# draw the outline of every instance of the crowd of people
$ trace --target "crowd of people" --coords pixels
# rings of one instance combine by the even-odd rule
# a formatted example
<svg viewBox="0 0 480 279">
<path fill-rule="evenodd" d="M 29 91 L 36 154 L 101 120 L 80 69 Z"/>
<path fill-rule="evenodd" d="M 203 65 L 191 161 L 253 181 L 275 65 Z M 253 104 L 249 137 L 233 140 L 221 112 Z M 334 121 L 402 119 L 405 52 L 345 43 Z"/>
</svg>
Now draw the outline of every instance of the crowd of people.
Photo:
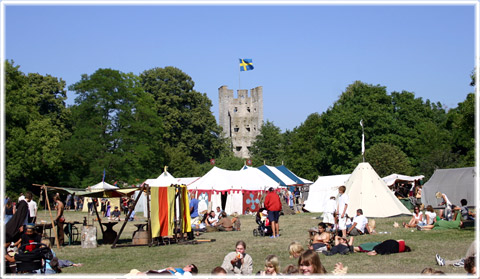
<svg viewBox="0 0 480 279">
<path fill-rule="evenodd" d="M 356 209 L 356 216 L 350 218 L 347 214 L 349 199 L 344 185 L 338 188 L 338 197 L 331 197 L 323 218 L 316 228 L 310 228 L 310 243 L 305 249 L 301 243 L 294 241 L 288 247 L 289 256 L 298 260 L 296 265 L 288 265 L 281 269 L 278 255 L 270 254 L 265 257 L 264 269 L 254 272 L 253 267 L 253 259 L 247 252 L 247 244 L 241 240 L 236 242 L 235 250 L 225 255 L 222 263 L 211 270 L 210 274 L 265 275 L 300 274 L 305 275 L 326 274 L 328 269 L 335 274 L 346 274 L 348 269 L 341 261 L 330 267 L 323 266 L 319 255 L 331 256 L 336 254 L 363 253 L 370 256 L 409 252 L 413 251 L 403 239 L 391 239 L 375 242 L 364 242 L 358 245 L 354 243 L 363 234 L 376 234 L 375 223 L 364 216 L 362 208 Z M 31 203 L 33 195 L 29 192 L 20 197 L 15 207 L 11 202 L 5 201 L 5 211 L 6 225 L 5 262 L 10 272 L 15 272 L 15 259 L 12 255 L 21 247 L 31 252 L 42 240 L 41 235 L 35 232 L 36 203 Z M 473 220 L 476 214 L 468 210 L 466 198 L 461 200 L 461 206 L 452 205 L 445 193 L 437 193 L 436 197 L 442 202 L 437 205 L 444 206 L 437 215 L 432 205 L 427 205 L 424 213 L 419 206 L 415 206 L 410 221 L 402 223 L 404 228 L 415 228 L 422 230 L 445 228 L 459 228 L 464 220 Z M 194 231 L 240 231 L 240 219 L 236 213 L 229 216 L 219 206 L 209 212 L 198 212 L 198 201 L 193 197 L 190 202 L 191 225 Z M 282 209 L 281 199 L 276 190 L 270 187 L 264 201 L 264 207 L 256 213 L 262 225 L 270 227 L 270 238 L 280 238 L 280 213 Z M 437 254 L 435 258 L 439 266 L 451 265 L 457 267 L 464 267 L 468 274 L 476 274 L 475 261 L 475 241 L 462 259 L 446 260 Z M 199 272 L 197 266 L 192 263 L 182 268 L 174 267 L 143 272 L 132 270 L 129 275 L 164 274 L 178 276 L 191 276 Z M 63 244 L 64 239 L 63 235 L 64 215 L 69 199 L 63 202 L 59 195 L 53 197 L 56 214 L 54 219 L 57 227 L 59 245 Z M 45 273 L 57 273 L 64 267 L 82 265 L 56 259 L 47 259 Z M 118 206 L 111 210 L 110 201 L 93 199 L 92 203 L 101 202 L 103 216 L 119 220 L 121 212 Z M 441 271 L 426 267 L 421 274 L 440 274 Z M 122 210 L 132 208 L 130 201 L 126 199 L 120 203 Z"/>
</svg>

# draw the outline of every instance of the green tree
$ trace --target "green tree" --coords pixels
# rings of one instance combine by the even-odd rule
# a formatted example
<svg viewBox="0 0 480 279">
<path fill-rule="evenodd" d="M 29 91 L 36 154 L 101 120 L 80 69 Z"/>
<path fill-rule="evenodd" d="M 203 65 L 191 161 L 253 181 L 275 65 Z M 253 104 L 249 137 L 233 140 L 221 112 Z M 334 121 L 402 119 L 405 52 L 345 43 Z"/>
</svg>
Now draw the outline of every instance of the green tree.
<svg viewBox="0 0 480 279">
<path fill-rule="evenodd" d="M 321 124 L 318 130 L 317 137 L 319 144 L 318 148 L 325 154 L 321 160 L 319 168 L 324 175 L 348 173 L 352 171 L 358 163 L 355 159 L 361 152 L 362 129 L 360 125 L 360 120 L 363 120 L 365 133 L 366 148 L 380 142 L 388 142 L 389 135 L 392 131 L 392 126 L 393 118 L 391 113 L 392 109 L 391 97 L 387 94 L 385 87 L 378 85 L 371 85 L 358 81 L 356 81 L 346 89 L 332 107 L 321 115 Z"/>
<path fill-rule="evenodd" d="M 138 77 L 130 73 L 126 74 L 116 70 L 108 69 L 100 69 L 91 75 L 83 75 L 80 81 L 74 84 L 69 88 L 79 94 L 72 109 L 74 126 L 73 135 L 63 146 L 68 155 L 66 164 L 73 170 L 70 174 L 69 181 L 85 186 L 98 182 L 101 178 L 105 168 L 106 172 L 106 181 L 118 181 L 130 183 L 137 183 L 146 178 L 158 175 L 161 171 L 165 156 L 164 147 L 161 140 L 163 135 L 162 120 L 151 106 L 154 101 L 151 95 L 145 93 L 142 88 Z"/>
<path fill-rule="evenodd" d="M 398 173 L 407 175 L 411 175 L 412 169 L 407 156 L 401 149 L 395 146 L 389 144 L 383 143 L 377 143 L 370 148 L 365 151 L 365 157 L 366 161 L 370 163 L 380 177 L 383 177 L 394 173 Z"/>
<path fill-rule="evenodd" d="M 267 120 L 262 126 L 260 130 L 260 134 L 256 138 L 254 142 L 250 151 L 253 165 L 263 165 L 263 162 L 268 165 L 280 165 L 284 159 L 284 150 L 285 146 L 283 137 L 280 128 L 274 125 L 274 123 Z"/>
<path fill-rule="evenodd" d="M 221 136 L 221 128 L 216 122 L 215 118 L 210 110 L 212 103 L 205 93 L 200 93 L 194 90 L 194 83 L 190 76 L 186 74 L 179 69 L 174 67 L 167 67 L 163 68 L 155 68 L 145 71 L 140 75 L 143 88 L 148 93 L 154 98 L 153 106 L 163 121 L 164 128 L 163 141 L 171 147 L 184 146 L 183 152 L 193 158 L 196 162 L 203 163 L 217 157 L 226 150 L 227 146 L 224 139 Z"/>
<path fill-rule="evenodd" d="M 465 101 L 458 104 L 457 108 L 451 109 L 448 113 L 447 127 L 452 134 L 452 152 L 457 154 L 460 156 L 458 166 L 459 167 L 475 166 L 475 95 L 471 93 L 466 96 Z"/>
<path fill-rule="evenodd" d="M 284 134 L 286 145 L 286 155 L 285 153 L 286 164 L 293 172 L 302 177 L 315 181 L 319 174 L 326 170 L 320 169 L 321 164 L 321 160 L 325 155 L 323 151 L 319 147 L 319 140 L 317 137 L 318 131 L 321 125 L 321 116 L 317 113 L 313 113 L 307 117 L 307 119 L 299 126 L 295 128 L 291 132 L 287 131 Z"/>
<path fill-rule="evenodd" d="M 20 66 L 15 66 L 13 61 L 5 61 L 5 68 L 5 125 L 5 146 L 6 154 L 5 183 L 7 193 L 19 192 L 23 189 L 32 190 L 32 183 L 58 184 L 58 173 L 62 171 L 61 164 L 63 153 L 59 146 L 62 141 L 70 135 L 66 126 L 70 115 L 65 105 L 66 94 L 64 81 L 50 75 L 30 74 L 26 75 L 19 70 Z"/>
</svg>

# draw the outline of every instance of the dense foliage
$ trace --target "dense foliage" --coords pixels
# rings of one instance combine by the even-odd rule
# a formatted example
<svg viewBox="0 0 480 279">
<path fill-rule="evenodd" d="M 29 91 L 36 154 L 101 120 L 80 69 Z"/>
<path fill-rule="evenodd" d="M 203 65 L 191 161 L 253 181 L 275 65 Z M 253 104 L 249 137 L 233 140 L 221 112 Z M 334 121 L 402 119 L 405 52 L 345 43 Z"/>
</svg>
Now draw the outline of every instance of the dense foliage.
<svg viewBox="0 0 480 279">
<path fill-rule="evenodd" d="M 305 122 L 291 131 L 283 133 L 271 133 L 277 129 L 271 122 L 257 139 L 253 153 L 254 162 L 260 161 L 268 154 L 276 154 L 274 158 L 269 158 L 270 165 L 282 161 L 299 176 L 312 180 L 316 179 L 318 175 L 326 175 L 351 173 L 358 163 L 362 161 L 361 150 L 362 127 L 359 122 L 363 119 L 366 149 L 365 154 L 366 160 L 376 169 L 380 176 L 385 176 L 395 172 L 410 175 L 424 174 L 427 178 L 438 168 L 475 166 L 475 101 L 473 93 L 467 95 L 466 100 L 447 112 L 440 103 L 435 103 L 415 97 L 414 93 L 405 91 L 388 94 L 385 87 L 357 81 L 347 87 L 332 107 L 322 114 L 314 113 L 308 116 Z M 284 145 L 284 152 L 278 150 L 271 152 Z"/>
<path fill-rule="evenodd" d="M 211 110 L 212 103 L 205 93 L 194 91 L 194 82 L 188 75 L 175 67 L 153 68 L 137 75 L 112 69 L 99 69 L 91 74 L 83 74 L 79 81 L 69 87 L 77 96 L 73 105 L 66 106 L 66 86 L 64 80 L 49 75 L 25 74 L 12 62 L 6 60 L 5 137 L 6 146 L 5 182 L 7 193 L 16 193 L 31 188 L 31 183 L 76 187 L 85 187 L 101 181 L 104 169 L 107 183 L 118 181 L 120 185 L 138 184 L 148 178 L 157 177 L 166 165 L 175 177 L 201 176 L 213 167 L 209 159 L 216 159 L 215 166 L 228 169 L 241 169 L 246 160 L 234 157 L 227 139 L 223 138 Z M 441 104 L 415 97 L 414 93 L 405 91 L 388 93 L 385 87 L 356 81 L 347 88 L 326 112 L 310 114 L 305 121 L 291 131 L 283 132 L 270 121 L 265 122 L 252 148 L 253 166 L 284 164 L 300 176 L 314 181 L 318 175 L 350 173 L 361 160 L 361 119 L 364 124 L 366 148 L 365 157 L 381 176 L 394 172 L 406 174 L 430 176 L 436 168 L 473 166 L 475 162 L 475 101 L 474 94 L 470 94 L 455 108 L 446 111 Z"/>
</svg>

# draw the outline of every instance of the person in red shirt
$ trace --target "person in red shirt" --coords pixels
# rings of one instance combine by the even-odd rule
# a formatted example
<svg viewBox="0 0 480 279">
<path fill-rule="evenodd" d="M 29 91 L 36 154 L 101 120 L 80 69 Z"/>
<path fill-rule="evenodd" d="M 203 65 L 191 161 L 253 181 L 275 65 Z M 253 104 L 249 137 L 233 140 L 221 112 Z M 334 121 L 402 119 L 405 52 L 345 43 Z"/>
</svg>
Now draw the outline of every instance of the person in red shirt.
<svg viewBox="0 0 480 279">
<path fill-rule="evenodd" d="M 272 234 L 271 238 L 275 238 L 280 236 L 279 233 L 279 221 L 280 211 L 282 210 L 282 206 L 280 198 L 276 192 L 274 191 L 273 187 L 270 187 L 268 191 L 269 191 L 265 198 L 264 206 L 268 211 L 268 219 L 270 220 L 272 229 Z"/>
</svg>

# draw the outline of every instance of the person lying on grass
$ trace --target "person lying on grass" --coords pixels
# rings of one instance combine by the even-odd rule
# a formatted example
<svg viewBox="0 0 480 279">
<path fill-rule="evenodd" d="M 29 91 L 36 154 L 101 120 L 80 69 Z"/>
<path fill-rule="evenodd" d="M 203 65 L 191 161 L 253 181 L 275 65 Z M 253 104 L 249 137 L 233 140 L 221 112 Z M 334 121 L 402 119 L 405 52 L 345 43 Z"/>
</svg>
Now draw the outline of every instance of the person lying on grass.
<svg viewBox="0 0 480 279">
<path fill-rule="evenodd" d="M 367 254 L 373 256 L 378 254 L 385 255 L 395 253 L 410 252 L 411 250 L 410 246 L 405 245 L 405 241 L 401 239 L 397 240 L 390 239 L 382 242 L 370 242 L 364 243 L 354 248 L 354 252 L 367 252 Z"/>
<path fill-rule="evenodd" d="M 343 237 L 337 236 L 335 236 L 335 246 L 334 246 L 328 251 L 323 251 L 322 253 L 327 256 L 335 255 L 336 254 L 340 254 L 345 255 L 351 252 L 353 252 L 353 243 L 354 239 L 353 236 L 347 241 L 347 239 Z"/>
</svg>

